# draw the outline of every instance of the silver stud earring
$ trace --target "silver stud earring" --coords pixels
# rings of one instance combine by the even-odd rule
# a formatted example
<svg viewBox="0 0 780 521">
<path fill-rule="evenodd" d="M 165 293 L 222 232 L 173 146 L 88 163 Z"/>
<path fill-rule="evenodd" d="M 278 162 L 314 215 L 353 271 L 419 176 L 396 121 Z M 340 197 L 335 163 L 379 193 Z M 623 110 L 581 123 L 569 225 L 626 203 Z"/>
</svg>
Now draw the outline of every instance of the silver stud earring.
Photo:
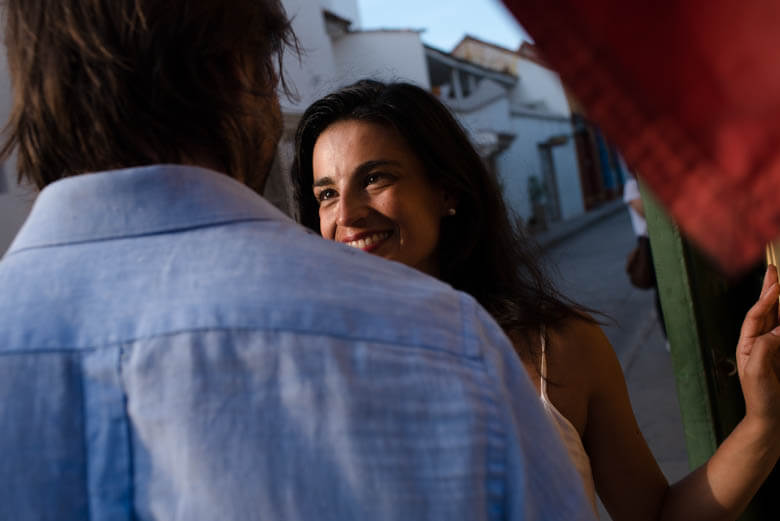
<svg viewBox="0 0 780 521">
<path fill-rule="evenodd" d="M 456 213 L 456 209 L 454 208 L 449 208 L 447 212 L 449 214 L 447 215 L 454 216 Z"/>
</svg>

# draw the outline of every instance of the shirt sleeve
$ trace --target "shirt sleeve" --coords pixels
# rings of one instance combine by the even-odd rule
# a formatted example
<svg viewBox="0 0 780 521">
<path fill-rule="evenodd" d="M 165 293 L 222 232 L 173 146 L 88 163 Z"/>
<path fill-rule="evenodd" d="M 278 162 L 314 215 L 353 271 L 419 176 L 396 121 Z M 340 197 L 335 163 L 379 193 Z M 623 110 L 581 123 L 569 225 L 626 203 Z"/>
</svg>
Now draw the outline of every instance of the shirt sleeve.
<svg viewBox="0 0 780 521">
<path fill-rule="evenodd" d="M 636 179 L 631 178 L 625 181 L 624 188 L 623 199 L 626 204 L 633 200 L 638 199 L 641 197 Z"/>
<path fill-rule="evenodd" d="M 505 439 L 505 501 L 506 509 L 504 520 L 589 521 L 595 520 L 592 507 L 586 497 L 582 481 L 573 466 L 558 434 L 542 407 L 541 401 L 511 344 L 500 328 L 482 308 L 477 306 L 476 317 L 480 328 L 477 339 L 481 346 L 488 375 L 495 384 L 494 388 Z"/>
</svg>

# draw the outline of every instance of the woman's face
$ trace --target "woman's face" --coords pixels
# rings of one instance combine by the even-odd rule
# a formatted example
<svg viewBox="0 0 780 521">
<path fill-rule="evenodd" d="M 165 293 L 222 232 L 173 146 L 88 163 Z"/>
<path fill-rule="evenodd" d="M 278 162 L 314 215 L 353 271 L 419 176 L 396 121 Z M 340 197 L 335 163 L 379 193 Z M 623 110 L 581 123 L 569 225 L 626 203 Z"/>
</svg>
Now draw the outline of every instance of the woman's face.
<svg viewBox="0 0 780 521">
<path fill-rule="evenodd" d="M 377 124 L 351 120 L 332 123 L 318 138 L 313 149 L 313 193 L 319 204 L 320 229 L 322 236 L 413 267 L 434 276 L 439 275 L 436 254 L 441 218 L 448 213 L 448 201 L 443 190 L 434 187 L 426 178 L 422 164 L 394 129 Z"/>
</svg>

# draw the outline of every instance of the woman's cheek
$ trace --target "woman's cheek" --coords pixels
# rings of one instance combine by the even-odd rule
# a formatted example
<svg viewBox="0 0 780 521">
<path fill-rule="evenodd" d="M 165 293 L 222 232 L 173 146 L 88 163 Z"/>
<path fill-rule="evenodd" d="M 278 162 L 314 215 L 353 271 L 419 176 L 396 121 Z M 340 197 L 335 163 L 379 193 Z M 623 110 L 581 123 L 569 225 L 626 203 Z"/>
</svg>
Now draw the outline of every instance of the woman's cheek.
<svg viewBox="0 0 780 521">
<path fill-rule="evenodd" d="M 321 207 L 319 211 L 320 229 L 320 235 L 325 238 L 333 240 L 333 228 L 328 220 L 326 212 L 325 213 Z"/>
</svg>

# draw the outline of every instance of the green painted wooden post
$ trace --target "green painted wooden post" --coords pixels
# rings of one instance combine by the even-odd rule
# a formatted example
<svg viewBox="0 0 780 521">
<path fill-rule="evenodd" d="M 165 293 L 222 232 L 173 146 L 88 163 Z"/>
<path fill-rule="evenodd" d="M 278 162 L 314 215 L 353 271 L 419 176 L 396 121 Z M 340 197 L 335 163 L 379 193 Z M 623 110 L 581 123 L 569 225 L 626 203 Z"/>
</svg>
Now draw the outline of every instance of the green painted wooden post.
<svg viewBox="0 0 780 521">
<path fill-rule="evenodd" d="M 739 279 L 729 279 L 723 276 L 699 250 L 685 240 L 646 187 L 642 186 L 643 200 L 656 270 L 661 301 L 669 340 L 690 465 L 692 469 L 704 463 L 744 415 L 744 406 L 735 365 L 734 355 L 742 320 L 760 292 L 763 264 Z M 779 490 L 773 483 L 774 475 L 742 517 L 742 521 L 766 519 L 770 511 L 780 515 L 780 502 L 767 489 Z"/>
<path fill-rule="evenodd" d="M 709 458 L 717 447 L 717 435 L 715 425 L 713 397 L 705 369 L 706 364 L 701 347 L 702 343 L 696 321 L 694 289 L 691 285 L 689 264 L 685 245 L 676 228 L 662 212 L 652 197 L 645 195 L 643 199 L 649 234 L 651 241 L 668 340 L 673 347 L 672 356 L 690 466 L 696 468 Z M 647 188 L 642 187 L 642 194 L 648 194 Z"/>
</svg>

